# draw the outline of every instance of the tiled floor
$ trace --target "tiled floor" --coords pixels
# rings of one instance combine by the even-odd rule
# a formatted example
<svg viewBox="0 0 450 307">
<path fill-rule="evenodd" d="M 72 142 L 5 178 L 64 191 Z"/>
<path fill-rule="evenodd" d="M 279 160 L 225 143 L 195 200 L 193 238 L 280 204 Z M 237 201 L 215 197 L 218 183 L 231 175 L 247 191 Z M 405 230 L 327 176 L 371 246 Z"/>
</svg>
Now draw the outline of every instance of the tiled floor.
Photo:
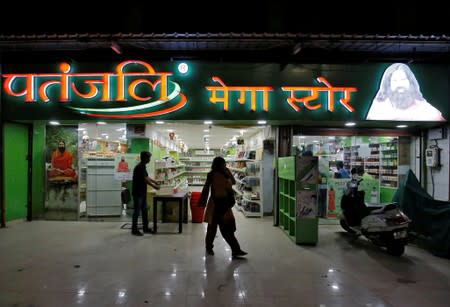
<svg viewBox="0 0 450 307">
<path fill-rule="evenodd" d="M 450 260 L 435 257 L 425 250 L 408 245 L 405 255 L 399 258 L 392 257 L 362 238 L 353 241 L 336 225 L 320 225 L 320 238 L 317 246 L 297 246 L 278 228 L 272 226 L 272 217 L 248 219 L 236 212 L 238 227 L 237 236 L 244 250 L 250 252 L 246 260 L 231 260 L 228 248 L 220 235 L 216 239 L 215 256 L 205 257 L 203 242 L 206 224 L 184 224 L 183 233 L 177 234 L 177 224 L 164 224 L 158 227 L 163 233 L 139 237 L 131 236 L 129 230 L 121 229 L 123 222 L 66 222 L 53 221 L 13 222 L 5 229 L 0 229 L 0 306 L 96 306 L 233 306 L 431 306 L 450 306 Z"/>
</svg>

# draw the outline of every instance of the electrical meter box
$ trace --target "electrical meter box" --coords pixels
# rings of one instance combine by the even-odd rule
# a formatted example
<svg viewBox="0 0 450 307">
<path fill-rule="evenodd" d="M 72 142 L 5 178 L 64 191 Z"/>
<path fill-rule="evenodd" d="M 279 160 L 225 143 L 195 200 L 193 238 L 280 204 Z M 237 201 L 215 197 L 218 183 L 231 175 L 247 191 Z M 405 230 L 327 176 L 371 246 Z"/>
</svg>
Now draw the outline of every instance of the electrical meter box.
<svg viewBox="0 0 450 307">
<path fill-rule="evenodd" d="M 430 148 L 426 149 L 426 166 L 431 167 L 437 167 L 440 165 L 439 148 L 435 147 L 436 148 Z"/>
</svg>

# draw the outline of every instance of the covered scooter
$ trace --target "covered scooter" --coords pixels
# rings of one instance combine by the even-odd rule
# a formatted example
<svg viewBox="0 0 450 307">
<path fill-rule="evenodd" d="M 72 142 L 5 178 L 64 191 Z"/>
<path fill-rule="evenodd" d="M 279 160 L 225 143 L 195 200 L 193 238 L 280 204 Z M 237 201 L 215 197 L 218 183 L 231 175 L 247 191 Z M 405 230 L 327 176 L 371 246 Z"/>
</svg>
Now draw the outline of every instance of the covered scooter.
<svg viewBox="0 0 450 307">
<path fill-rule="evenodd" d="M 386 247 L 389 254 L 397 256 L 401 256 L 404 252 L 408 239 L 408 227 L 410 220 L 400 209 L 397 203 L 391 203 L 375 206 L 365 204 L 364 199 L 365 191 L 358 191 L 358 186 L 363 179 L 352 170 L 353 177 L 347 185 L 341 200 L 342 213 L 340 217 L 340 223 L 343 228 L 350 233 L 365 236 L 378 246 Z"/>
</svg>

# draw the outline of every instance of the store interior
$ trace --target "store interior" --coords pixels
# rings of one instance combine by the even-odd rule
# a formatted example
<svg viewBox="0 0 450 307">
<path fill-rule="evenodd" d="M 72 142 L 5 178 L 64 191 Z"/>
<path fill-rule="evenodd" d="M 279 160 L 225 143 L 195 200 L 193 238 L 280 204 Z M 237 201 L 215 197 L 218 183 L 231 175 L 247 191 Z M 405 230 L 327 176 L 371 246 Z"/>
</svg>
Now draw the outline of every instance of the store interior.
<svg viewBox="0 0 450 307">
<path fill-rule="evenodd" d="M 139 153 L 145 149 L 152 153 L 151 162 L 146 166 L 150 176 L 160 183 L 161 189 L 157 191 L 148 186 L 149 217 L 152 218 L 152 198 L 156 195 L 169 195 L 174 192 L 183 191 L 189 194 L 200 192 L 210 169 L 212 160 L 216 156 L 224 157 L 237 182 L 234 188 L 237 202 L 235 207 L 247 217 L 260 217 L 273 214 L 273 149 L 263 151 L 263 140 L 274 139 L 272 128 L 262 124 L 258 126 L 226 126 L 216 125 L 210 121 L 200 123 L 166 122 L 159 121 L 152 124 L 134 124 L 98 122 L 94 123 L 81 123 L 71 128 L 76 134 L 77 149 L 73 150 L 74 160 L 74 168 L 78 174 L 76 183 L 71 186 L 72 189 L 78 188 L 78 194 L 73 193 L 58 198 L 50 189 L 47 193 L 47 219 L 70 219 L 94 221 L 130 221 L 132 212 L 131 182 L 133 168 L 139 161 Z M 174 222 L 178 220 L 178 205 L 168 203 L 162 215 L 157 217 L 163 221 Z M 68 203 L 70 197 L 77 197 L 76 218 L 72 215 L 73 211 L 63 207 Z M 266 179 L 270 188 L 263 190 L 265 165 L 267 174 Z M 189 216 L 191 220 L 191 210 L 185 210 Z M 64 188 L 58 188 L 62 196 Z M 52 161 L 47 161 L 49 168 Z"/>
<path fill-rule="evenodd" d="M 149 217 L 152 218 L 152 198 L 156 195 L 169 195 L 175 192 L 200 193 L 215 156 L 224 157 L 237 182 L 233 187 L 237 201 L 235 208 L 245 216 L 259 218 L 274 214 L 274 193 L 276 181 L 274 168 L 276 164 L 274 152 L 275 132 L 271 126 L 263 124 L 256 126 L 221 126 L 209 121 L 195 123 L 158 121 L 150 124 L 107 123 L 103 122 L 81 123 L 76 126 L 59 126 L 69 130 L 65 137 L 73 131 L 76 145 L 72 147 L 77 178 L 77 182 L 70 185 L 47 185 L 46 202 L 47 218 L 52 219 L 129 221 L 132 213 L 131 181 L 133 168 L 139 161 L 139 153 L 144 150 L 152 152 L 152 158 L 147 167 L 149 175 L 161 184 L 161 189 L 157 191 L 148 186 Z M 352 169 L 360 168 L 364 179 L 361 187 L 365 192 L 366 202 L 376 204 L 390 201 L 403 175 L 410 169 L 417 170 L 417 148 L 414 137 L 398 136 L 343 136 L 321 135 L 294 135 L 292 142 L 292 156 L 318 156 L 317 217 L 325 219 L 336 219 L 340 212 L 340 198 L 349 178 L 339 178 L 337 165 L 341 162 L 349 176 Z M 178 218 L 178 207 L 175 203 L 157 216 L 161 221 L 176 222 Z M 185 209 L 191 221 L 191 210 Z M 48 159 L 47 167 L 52 163 Z"/>
<path fill-rule="evenodd" d="M 340 199 L 348 181 L 352 176 L 352 171 L 357 171 L 362 179 L 358 189 L 365 191 L 365 202 L 369 204 L 377 204 L 390 202 L 400 182 L 409 169 L 417 170 L 420 162 L 414 157 L 418 156 L 417 148 L 414 137 L 406 136 L 327 136 L 295 135 L 293 142 L 293 150 L 296 155 L 312 155 L 318 157 L 319 184 L 318 197 L 318 216 L 324 218 L 337 218 L 340 213 Z M 339 177 L 338 166 L 340 161 L 349 177 L 345 178 Z"/>
</svg>

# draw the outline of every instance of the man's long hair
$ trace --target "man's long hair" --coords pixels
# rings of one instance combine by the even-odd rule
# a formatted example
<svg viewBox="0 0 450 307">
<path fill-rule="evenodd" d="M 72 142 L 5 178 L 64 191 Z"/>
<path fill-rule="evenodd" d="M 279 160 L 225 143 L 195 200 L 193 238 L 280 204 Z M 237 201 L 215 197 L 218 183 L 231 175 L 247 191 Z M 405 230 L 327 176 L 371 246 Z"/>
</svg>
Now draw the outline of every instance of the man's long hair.
<svg viewBox="0 0 450 307">
<path fill-rule="evenodd" d="M 395 63 L 388 67 L 383 74 L 380 84 L 380 88 L 375 97 L 375 100 L 381 101 L 385 101 L 391 95 L 391 91 L 390 87 L 391 77 L 394 72 L 399 69 L 405 72 L 407 78 L 410 84 L 409 91 L 413 97 L 417 100 L 423 100 L 423 96 L 420 90 L 420 87 L 413 73 L 407 65 L 402 63 Z"/>
</svg>

